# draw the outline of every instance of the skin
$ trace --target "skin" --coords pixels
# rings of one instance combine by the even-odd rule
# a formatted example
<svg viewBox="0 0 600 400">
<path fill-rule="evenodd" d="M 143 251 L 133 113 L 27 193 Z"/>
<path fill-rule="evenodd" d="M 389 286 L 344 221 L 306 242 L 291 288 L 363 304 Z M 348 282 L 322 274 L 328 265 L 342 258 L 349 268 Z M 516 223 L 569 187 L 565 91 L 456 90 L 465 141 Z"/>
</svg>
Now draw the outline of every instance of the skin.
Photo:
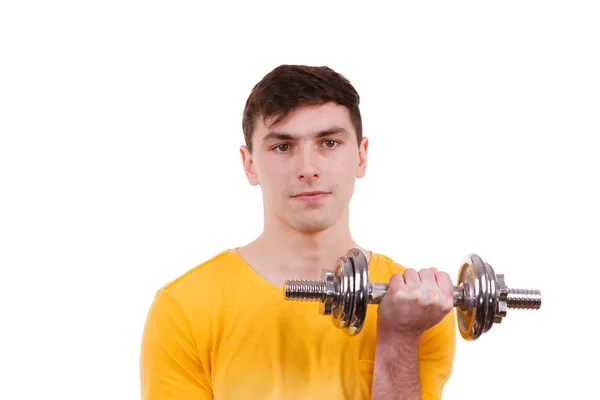
<svg viewBox="0 0 600 400">
<path fill-rule="evenodd" d="M 262 119 L 257 119 L 253 139 L 253 152 L 241 145 L 240 154 L 248 183 L 261 186 L 264 209 L 264 229 L 254 241 L 237 249 L 241 256 L 267 281 L 280 288 L 286 279 L 319 279 L 322 266 L 331 266 L 352 247 L 359 247 L 352 237 L 349 225 L 349 204 L 354 192 L 355 180 L 365 176 L 369 140 L 364 136 L 359 146 L 347 108 L 331 103 L 322 105 L 298 107 L 289 117 L 275 126 L 267 127 Z M 421 394 L 417 355 L 419 338 L 424 331 L 439 322 L 452 308 L 453 285 L 448 274 L 434 269 L 415 270 L 407 269 L 404 274 L 391 276 L 389 289 L 378 307 L 378 327 L 372 395 L 372 399 L 421 399 Z M 296 196 L 307 192 L 320 192 L 312 196 Z"/>
</svg>

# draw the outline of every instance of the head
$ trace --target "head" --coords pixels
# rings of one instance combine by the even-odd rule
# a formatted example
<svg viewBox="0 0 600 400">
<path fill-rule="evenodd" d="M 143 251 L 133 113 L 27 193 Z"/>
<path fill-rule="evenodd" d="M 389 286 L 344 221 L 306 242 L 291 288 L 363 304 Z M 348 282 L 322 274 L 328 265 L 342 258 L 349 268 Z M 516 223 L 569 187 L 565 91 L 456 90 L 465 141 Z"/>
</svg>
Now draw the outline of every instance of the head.
<svg viewBox="0 0 600 400">
<path fill-rule="evenodd" d="M 366 167 L 368 140 L 363 137 L 358 93 L 346 78 L 329 68 L 294 65 L 281 65 L 269 73 L 253 88 L 245 106 L 242 124 L 246 144 L 240 148 L 245 173 L 251 185 L 259 185 L 262 189 L 266 220 L 284 222 L 293 229 L 306 233 L 315 233 L 329 228 L 348 215 L 349 204 L 354 192 L 355 180 L 364 176 Z"/>
</svg>

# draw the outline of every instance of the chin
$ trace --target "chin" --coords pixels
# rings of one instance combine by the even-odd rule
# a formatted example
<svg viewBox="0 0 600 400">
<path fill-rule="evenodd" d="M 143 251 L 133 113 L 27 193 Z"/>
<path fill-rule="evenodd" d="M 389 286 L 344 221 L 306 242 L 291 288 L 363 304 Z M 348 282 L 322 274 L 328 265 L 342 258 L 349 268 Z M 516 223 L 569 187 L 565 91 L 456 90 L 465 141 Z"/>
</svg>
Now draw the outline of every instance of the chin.
<svg viewBox="0 0 600 400">
<path fill-rule="evenodd" d="M 306 218 L 298 220 L 289 221 L 290 225 L 296 230 L 303 233 L 310 234 L 318 233 L 323 231 L 329 228 L 333 225 L 333 221 L 326 219 L 322 219 Z"/>
</svg>

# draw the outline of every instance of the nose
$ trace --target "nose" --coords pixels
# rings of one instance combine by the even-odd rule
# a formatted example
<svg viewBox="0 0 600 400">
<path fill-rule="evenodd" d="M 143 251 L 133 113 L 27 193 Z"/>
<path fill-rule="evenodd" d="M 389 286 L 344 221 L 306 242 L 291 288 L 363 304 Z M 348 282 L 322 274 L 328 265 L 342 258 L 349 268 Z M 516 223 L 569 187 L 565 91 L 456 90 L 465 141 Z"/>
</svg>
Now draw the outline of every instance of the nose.
<svg viewBox="0 0 600 400">
<path fill-rule="evenodd" d="M 318 155 L 314 154 L 314 150 L 309 146 L 305 146 L 302 150 L 298 152 L 298 166 L 297 173 L 298 179 L 308 182 L 319 178 L 320 172 L 317 163 L 317 159 Z"/>
</svg>

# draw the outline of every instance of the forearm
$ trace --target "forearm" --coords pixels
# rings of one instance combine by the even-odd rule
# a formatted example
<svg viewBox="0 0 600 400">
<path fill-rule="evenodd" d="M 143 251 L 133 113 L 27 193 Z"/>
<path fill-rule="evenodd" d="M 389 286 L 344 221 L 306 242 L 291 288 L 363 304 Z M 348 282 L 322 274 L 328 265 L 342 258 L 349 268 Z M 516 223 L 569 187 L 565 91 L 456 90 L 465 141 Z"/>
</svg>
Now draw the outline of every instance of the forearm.
<svg viewBox="0 0 600 400">
<path fill-rule="evenodd" d="M 375 358 L 372 392 L 372 400 L 421 400 L 421 387 L 418 363 L 418 337 L 404 338 L 379 335 L 377 340 Z"/>
</svg>

